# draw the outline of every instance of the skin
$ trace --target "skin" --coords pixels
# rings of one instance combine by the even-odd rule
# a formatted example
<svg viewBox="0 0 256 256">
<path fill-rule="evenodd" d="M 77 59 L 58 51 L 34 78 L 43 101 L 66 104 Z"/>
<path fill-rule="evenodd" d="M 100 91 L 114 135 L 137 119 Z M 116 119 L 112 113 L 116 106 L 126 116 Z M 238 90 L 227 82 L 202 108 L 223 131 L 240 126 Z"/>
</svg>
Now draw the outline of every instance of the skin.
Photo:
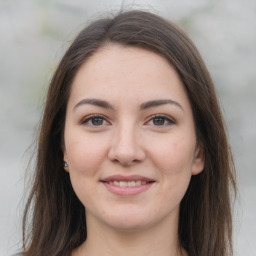
<svg viewBox="0 0 256 256">
<path fill-rule="evenodd" d="M 67 107 L 63 149 L 64 159 L 70 166 L 66 169 L 70 174 L 71 182 L 76 194 L 86 208 L 86 216 L 88 237 L 85 243 L 72 253 L 75 255 L 182 255 L 187 253 L 179 249 L 178 234 L 178 218 L 180 202 L 186 191 L 192 175 L 200 173 L 204 167 L 204 161 L 203 150 L 196 138 L 192 110 L 183 85 L 177 73 L 167 60 L 157 54 L 144 49 L 110 44 L 102 48 L 83 64 L 76 75 L 72 85 L 71 92 Z M 155 181 L 147 190 L 135 195 L 117 195 L 108 190 L 101 181 L 112 175 L 140 175 Z M 145 103 L 156 100 L 170 100 L 175 103 L 168 103 L 145 107 Z M 96 105 L 87 99 L 95 99 L 107 102 L 111 107 Z"/>
</svg>

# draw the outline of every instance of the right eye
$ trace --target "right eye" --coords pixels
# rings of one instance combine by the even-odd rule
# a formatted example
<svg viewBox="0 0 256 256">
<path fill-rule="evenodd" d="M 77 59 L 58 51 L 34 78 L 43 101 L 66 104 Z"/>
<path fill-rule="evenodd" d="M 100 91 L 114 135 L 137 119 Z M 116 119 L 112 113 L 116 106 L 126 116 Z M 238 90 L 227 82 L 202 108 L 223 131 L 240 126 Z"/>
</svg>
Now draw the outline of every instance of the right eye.
<svg viewBox="0 0 256 256">
<path fill-rule="evenodd" d="M 92 116 L 87 116 L 86 118 L 82 120 L 81 124 L 90 126 L 95 127 L 107 125 L 111 124 L 102 116 L 100 115 L 94 115 Z"/>
</svg>

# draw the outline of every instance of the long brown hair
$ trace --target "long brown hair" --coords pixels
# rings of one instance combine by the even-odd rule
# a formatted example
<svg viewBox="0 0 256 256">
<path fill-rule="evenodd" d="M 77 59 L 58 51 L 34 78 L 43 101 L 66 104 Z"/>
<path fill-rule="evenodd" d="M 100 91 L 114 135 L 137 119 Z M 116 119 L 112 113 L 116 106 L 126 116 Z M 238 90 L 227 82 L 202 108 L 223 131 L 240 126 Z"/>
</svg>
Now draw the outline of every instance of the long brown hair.
<svg viewBox="0 0 256 256">
<path fill-rule="evenodd" d="M 70 255 L 72 250 L 82 244 L 86 239 L 86 223 L 84 207 L 77 197 L 73 190 L 68 173 L 64 171 L 62 147 L 66 108 L 72 81 L 81 65 L 100 48 L 104 45 L 114 43 L 123 45 L 140 47 L 158 53 L 168 60 L 176 70 L 182 80 L 192 107 L 195 123 L 198 142 L 203 144 L 205 156 L 205 170 L 192 178 L 190 184 L 180 206 L 179 229 L 179 239 L 181 246 L 187 250 L 190 256 L 223 256 L 232 255 L 232 220 L 231 211 L 233 194 L 236 190 L 233 161 L 226 134 L 222 116 L 212 80 L 202 59 L 196 48 L 189 38 L 178 28 L 173 24 L 151 13 L 140 11 L 131 11 L 121 13 L 111 18 L 97 20 L 80 32 L 63 57 L 51 81 L 49 88 L 37 146 L 37 155 L 34 182 L 25 209 L 23 224 L 23 256 L 30 256 L 61 256 Z"/>
</svg>

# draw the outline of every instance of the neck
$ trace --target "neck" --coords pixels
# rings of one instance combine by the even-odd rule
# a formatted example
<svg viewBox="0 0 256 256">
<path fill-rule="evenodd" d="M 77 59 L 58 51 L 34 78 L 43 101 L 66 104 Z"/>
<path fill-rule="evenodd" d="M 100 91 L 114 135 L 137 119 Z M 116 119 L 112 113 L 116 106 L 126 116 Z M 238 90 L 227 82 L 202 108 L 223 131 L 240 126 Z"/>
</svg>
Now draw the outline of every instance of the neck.
<svg viewBox="0 0 256 256">
<path fill-rule="evenodd" d="M 165 256 L 187 256 L 186 252 L 180 247 L 178 237 L 178 220 L 167 220 L 152 227 L 138 230 L 117 230 L 91 219 L 87 223 L 87 241 L 75 250 L 72 256 L 99 256 L 97 255 L 106 256 L 117 256 L 121 255 L 126 256 L 139 256 L 143 255 L 152 256 L 158 255 Z"/>
</svg>

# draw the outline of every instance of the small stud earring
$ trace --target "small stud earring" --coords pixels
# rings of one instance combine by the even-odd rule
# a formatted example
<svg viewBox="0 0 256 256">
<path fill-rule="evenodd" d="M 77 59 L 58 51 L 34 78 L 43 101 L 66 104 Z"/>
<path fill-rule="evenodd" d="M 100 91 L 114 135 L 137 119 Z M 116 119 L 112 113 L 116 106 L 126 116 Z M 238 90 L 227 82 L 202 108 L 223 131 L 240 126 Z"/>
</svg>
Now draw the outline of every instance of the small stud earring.
<svg viewBox="0 0 256 256">
<path fill-rule="evenodd" d="M 65 160 L 64 162 L 64 168 L 68 168 L 69 167 L 67 162 Z"/>
</svg>

